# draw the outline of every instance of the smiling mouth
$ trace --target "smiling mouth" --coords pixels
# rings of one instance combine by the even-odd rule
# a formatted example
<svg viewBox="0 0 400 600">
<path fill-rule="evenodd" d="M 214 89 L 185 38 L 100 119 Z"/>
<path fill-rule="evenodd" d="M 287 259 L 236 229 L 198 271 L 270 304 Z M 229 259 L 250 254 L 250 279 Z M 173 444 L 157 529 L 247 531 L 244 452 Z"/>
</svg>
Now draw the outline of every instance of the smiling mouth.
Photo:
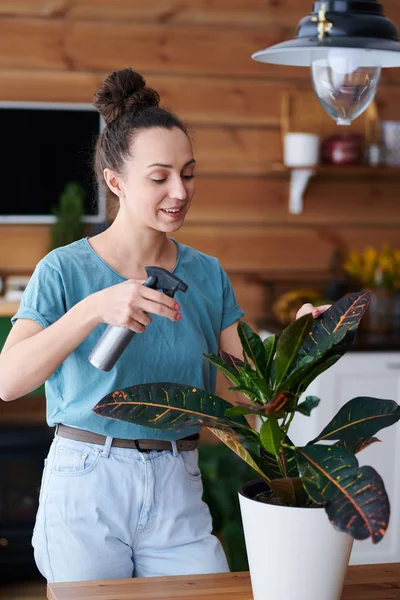
<svg viewBox="0 0 400 600">
<path fill-rule="evenodd" d="M 167 209 L 161 208 L 160 210 L 166 214 L 171 215 L 178 215 L 182 213 L 184 207 L 182 206 L 181 208 L 177 209 Z"/>
</svg>

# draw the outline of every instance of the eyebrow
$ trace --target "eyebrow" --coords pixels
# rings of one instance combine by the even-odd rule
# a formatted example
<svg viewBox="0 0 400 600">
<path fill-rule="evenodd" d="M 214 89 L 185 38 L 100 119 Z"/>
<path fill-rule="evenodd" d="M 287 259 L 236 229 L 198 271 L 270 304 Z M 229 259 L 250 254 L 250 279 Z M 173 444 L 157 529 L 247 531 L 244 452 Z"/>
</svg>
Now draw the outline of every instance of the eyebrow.
<svg viewBox="0 0 400 600">
<path fill-rule="evenodd" d="M 154 164 L 148 166 L 147 168 L 148 168 L 156 166 L 164 168 L 173 168 L 173 166 L 171 165 L 158 163 L 154 163 Z M 182 167 L 185 168 L 190 165 L 196 163 L 195 159 L 192 159 L 186 163 L 184 163 L 186 164 Z"/>
</svg>

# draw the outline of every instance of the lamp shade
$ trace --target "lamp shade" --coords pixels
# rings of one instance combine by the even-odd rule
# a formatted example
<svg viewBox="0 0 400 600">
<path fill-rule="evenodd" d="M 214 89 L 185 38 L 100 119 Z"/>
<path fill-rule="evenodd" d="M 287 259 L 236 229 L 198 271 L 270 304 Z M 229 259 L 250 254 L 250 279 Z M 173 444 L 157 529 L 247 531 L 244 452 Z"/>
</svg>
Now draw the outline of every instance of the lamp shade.
<svg viewBox="0 0 400 600">
<path fill-rule="evenodd" d="M 326 0 L 322 2 L 314 2 L 312 13 L 300 21 L 295 38 L 256 52 L 251 56 L 255 60 L 266 63 L 294 66 L 311 66 L 314 61 L 326 59 L 333 50 L 348 49 L 357 49 L 358 67 L 400 67 L 400 46 L 395 25 L 384 15 L 383 6 L 376 0 Z"/>
</svg>

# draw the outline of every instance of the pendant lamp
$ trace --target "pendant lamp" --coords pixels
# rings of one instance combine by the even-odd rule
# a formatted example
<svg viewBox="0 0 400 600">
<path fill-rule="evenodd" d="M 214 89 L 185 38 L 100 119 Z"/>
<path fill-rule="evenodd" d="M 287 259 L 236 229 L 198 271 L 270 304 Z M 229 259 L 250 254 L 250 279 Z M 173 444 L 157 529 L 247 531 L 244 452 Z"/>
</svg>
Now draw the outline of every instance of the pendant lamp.
<svg viewBox="0 0 400 600">
<path fill-rule="evenodd" d="M 311 78 L 315 93 L 324 109 L 335 119 L 338 125 L 350 125 L 352 121 L 364 112 L 375 96 L 382 68 L 400 67 L 400 46 L 395 25 L 384 15 L 383 6 L 376 0 L 326 0 L 314 3 L 313 12 L 300 21 L 295 38 L 259 51 L 252 55 L 253 59 L 261 62 L 281 65 L 311 67 Z"/>
</svg>

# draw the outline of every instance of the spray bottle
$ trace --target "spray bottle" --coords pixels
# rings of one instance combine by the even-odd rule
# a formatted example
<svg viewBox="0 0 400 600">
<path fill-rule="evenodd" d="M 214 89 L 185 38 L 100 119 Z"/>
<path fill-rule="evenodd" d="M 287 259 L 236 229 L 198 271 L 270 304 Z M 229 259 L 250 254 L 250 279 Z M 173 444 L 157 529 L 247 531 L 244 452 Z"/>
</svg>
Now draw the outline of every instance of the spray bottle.
<svg viewBox="0 0 400 600">
<path fill-rule="evenodd" d="M 108 326 L 90 354 L 89 359 L 90 363 L 97 368 L 106 371 L 110 371 L 136 333 L 128 328 L 116 326 Z M 175 292 L 178 290 L 185 292 L 189 287 L 181 280 L 163 268 L 151 266 L 145 268 L 148 278 L 143 284 L 146 287 L 159 290 L 170 297 L 174 297 Z"/>
</svg>

